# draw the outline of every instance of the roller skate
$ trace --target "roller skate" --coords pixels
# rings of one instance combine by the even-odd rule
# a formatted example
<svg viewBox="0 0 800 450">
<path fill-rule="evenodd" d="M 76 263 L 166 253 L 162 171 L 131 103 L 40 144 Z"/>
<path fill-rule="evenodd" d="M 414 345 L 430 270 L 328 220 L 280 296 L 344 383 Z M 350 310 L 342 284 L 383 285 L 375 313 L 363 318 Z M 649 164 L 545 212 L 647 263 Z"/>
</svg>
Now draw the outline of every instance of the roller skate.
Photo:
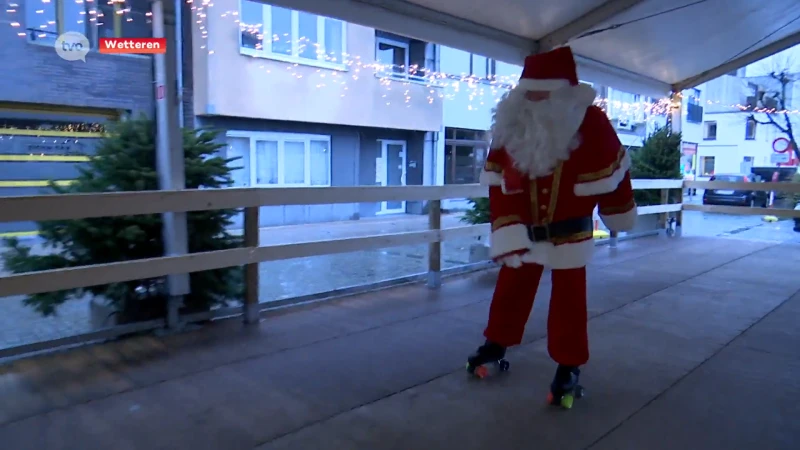
<svg viewBox="0 0 800 450">
<path fill-rule="evenodd" d="M 547 404 L 555 406 L 560 406 L 565 409 L 571 409 L 575 399 L 581 399 L 585 394 L 585 389 L 578 383 L 580 374 L 580 370 L 576 367 L 559 365 L 547 397 Z"/>
<path fill-rule="evenodd" d="M 505 358 L 506 348 L 487 340 L 484 345 L 480 346 L 474 354 L 469 357 L 466 367 L 468 373 L 482 379 L 490 375 L 491 372 L 504 372 L 509 369 L 510 363 Z"/>
</svg>

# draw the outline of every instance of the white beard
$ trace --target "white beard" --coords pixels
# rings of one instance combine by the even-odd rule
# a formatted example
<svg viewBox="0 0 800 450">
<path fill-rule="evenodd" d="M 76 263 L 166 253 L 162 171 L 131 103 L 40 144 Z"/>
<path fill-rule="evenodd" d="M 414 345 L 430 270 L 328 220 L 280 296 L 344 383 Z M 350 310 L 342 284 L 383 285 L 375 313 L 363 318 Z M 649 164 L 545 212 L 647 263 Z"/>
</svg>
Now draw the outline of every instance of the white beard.
<svg viewBox="0 0 800 450">
<path fill-rule="evenodd" d="M 580 145 L 580 138 L 577 133 L 583 121 L 587 109 L 593 102 L 596 96 L 594 89 L 587 85 L 582 84 L 552 91 L 549 99 L 534 102 L 525 98 L 526 90 L 518 87 L 506 93 L 493 111 L 492 138 L 492 148 L 504 148 L 514 162 L 517 169 L 533 178 L 546 176 L 552 173 L 560 161 L 566 161 L 572 151 Z"/>
</svg>

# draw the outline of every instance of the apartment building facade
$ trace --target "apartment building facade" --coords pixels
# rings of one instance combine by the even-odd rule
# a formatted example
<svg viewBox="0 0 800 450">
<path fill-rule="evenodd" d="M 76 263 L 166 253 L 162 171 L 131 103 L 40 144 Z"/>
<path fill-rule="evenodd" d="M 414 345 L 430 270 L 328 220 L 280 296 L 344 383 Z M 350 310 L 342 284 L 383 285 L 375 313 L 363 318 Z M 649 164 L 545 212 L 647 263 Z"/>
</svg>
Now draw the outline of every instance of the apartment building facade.
<svg viewBox="0 0 800 450">
<path fill-rule="evenodd" d="M 787 151 L 787 142 L 785 134 L 775 126 L 767 124 L 769 117 L 760 111 L 767 109 L 778 110 L 787 109 L 794 128 L 800 123 L 797 112 L 800 99 L 800 66 L 795 65 L 800 51 L 800 45 L 698 86 L 695 91 L 703 106 L 701 123 L 697 126 L 684 130 L 684 140 L 691 139 L 696 143 L 697 162 L 694 173 L 698 179 L 706 180 L 716 173 L 750 173 L 753 168 L 797 167 L 798 162 L 791 151 Z M 788 70 L 793 81 L 786 86 L 785 103 L 782 107 L 770 97 L 782 87 L 768 74 Z M 782 114 L 776 114 L 774 119 L 785 129 L 785 119 Z M 749 120 L 752 115 L 756 120 Z"/>
<path fill-rule="evenodd" d="M 213 31 L 202 40 L 196 39 L 193 67 L 194 93 L 193 107 L 198 125 L 223 129 L 226 142 L 225 156 L 240 158 L 234 163 L 236 186 L 280 187 L 370 186 L 420 185 L 430 167 L 434 136 L 442 123 L 442 102 L 435 87 L 425 81 L 425 68 L 435 70 L 435 47 L 430 44 L 330 18 L 244 0 L 222 0 L 214 3 L 217 10 L 238 11 L 238 19 L 210 14 L 204 26 Z M 397 201 L 381 203 L 267 207 L 261 213 L 262 226 L 353 219 L 386 214 L 423 212 L 421 203 Z M 196 38 L 204 34 L 204 29 L 197 25 L 193 31 Z"/>
<path fill-rule="evenodd" d="M 491 110 L 506 91 L 509 84 L 518 81 L 523 66 L 507 64 L 457 49 L 439 46 L 440 67 L 442 72 L 453 77 L 444 89 L 443 125 L 437 140 L 435 160 L 436 166 L 436 184 L 455 184 L 476 183 L 487 154 L 490 137 L 488 131 L 491 125 Z M 593 85 L 600 98 L 606 99 L 604 105 L 622 144 L 630 149 L 640 148 L 646 136 L 658 126 L 666 125 L 665 117 L 653 113 L 644 105 L 655 100 L 639 95 L 596 83 L 591 80 L 581 80 L 586 84 Z M 443 202 L 443 207 L 453 210 L 463 209 L 469 206 L 466 199 L 451 199 Z"/>
<path fill-rule="evenodd" d="M 148 16 L 149 4 L 143 0 L 128 1 L 124 9 L 120 4 L 86 3 L 69 0 L 9 0 L 4 11 L 0 12 L 0 58 L 3 62 L 0 72 L 0 153 L 0 196 L 31 195 L 46 193 L 48 180 L 55 180 L 63 184 L 69 183 L 78 174 L 78 167 L 92 155 L 97 141 L 107 123 L 128 114 L 151 113 L 153 108 L 152 65 L 150 56 L 100 54 L 93 50 L 87 55 L 86 62 L 61 60 L 53 47 L 58 34 L 70 31 L 79 32 L 87 36 L 94 50 L 99 37 L 144 37 L 152 35 Z M 36 224 L 30 223 L 0 224 L 0 236 L 22 236 L 34 234 Z"/>
</svg>

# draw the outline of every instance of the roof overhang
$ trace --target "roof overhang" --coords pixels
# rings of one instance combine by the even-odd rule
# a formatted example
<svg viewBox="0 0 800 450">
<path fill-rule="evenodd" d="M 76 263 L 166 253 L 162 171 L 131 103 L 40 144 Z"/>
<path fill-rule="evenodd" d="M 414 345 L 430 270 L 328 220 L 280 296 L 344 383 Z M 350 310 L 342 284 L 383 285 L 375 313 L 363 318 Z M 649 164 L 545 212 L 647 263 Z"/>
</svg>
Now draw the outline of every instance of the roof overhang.
<svg viewBox="0 0 800 450">
<path fill-rule="evenodd" d="M 569 43 L 577 56 L 580 78 L 650 96 L 662 97 L 673 89 L 684 89 L 711 79 L 800 43 L 800 2 L 793 0 L 771 0 L 767 2 L 754 2 L 750 0 L 683 0 L 679 3 L 651 0 L 495 0 L 489 2 L 483 0 L 267 0 L 272 4 L 338 18 L 346 21 L 460 49 L 519 65 L 528 54 Z M 579 35 L 610 27 L 611 29 L 576 39 Z"/>
</svg>

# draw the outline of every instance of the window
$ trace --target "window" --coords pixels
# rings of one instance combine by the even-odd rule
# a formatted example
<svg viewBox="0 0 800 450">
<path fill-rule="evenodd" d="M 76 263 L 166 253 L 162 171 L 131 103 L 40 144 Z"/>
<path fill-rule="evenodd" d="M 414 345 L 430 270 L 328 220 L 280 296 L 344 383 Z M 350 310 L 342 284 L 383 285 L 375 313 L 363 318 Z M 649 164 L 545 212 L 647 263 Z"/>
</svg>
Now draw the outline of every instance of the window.
<svg viewBox="0 0 800 450">
<path fill-rule="evenodd" d="M 692 89 L 688 97 L 686 108 L 686 120 L 690 123 L 696 123 L 698 124 L 702 122 L 704 108 L 701 106 L 700 101 L 701 91 L 698 89 Z"/>
<path fill-rule="evenodd" d="M 459 78 L 467 76 L 471 76 L 481 79 L 493 80 L 498 76 L 503 77 L 504 81 L 509 82 L 505 78 L 515 73 L 517 79 L 521 71 L 521 67 L 505 64 L 486 57 L 443 46 L 439 46 L 440 50 L 441 71 L 445 74 L 454 78 Z"/>
<path fill-rule="evenodd" d="M 445 184 L 469 184 L 478 183 L 479 175 L 484 165 L 488 150 L 488 143 L 485 137 L 485 131 L 449 128 L 445 129 Z"/>
<path fill-rule="evenodd" d="M 90 41 L 92 48 L 97 49 L 99 38 L 118 37 L 126 37 L 139 38 L 152 36 L 151 20 L 147 15 L 149 8 L 146 2 L 137 0 L 121 3 L 94 2 L 79 0 L 26 0 L 26 30 L 30 41 L 52 43 L 61 34 L 67 32 L 77 32 L 85 35 Z"/>
<path fill-rule="evenodd" d="M 471 75 L 477 78 L 484 79 L 494 79 L 496 72 L 496 64 L 494 60 L 480 55 L 472 54 L 471 57 Z"/>
<path fill-rule="evenodd" d="M 383 77 L 389 77 L 403 79 L 423 79 L 426 75 L 427 69 L 434 69 L 433 46 L 425 42 L 377 30 L 376 31 L 376 61 L 379 65 L 376 75 Z"/>
<path fill-rule="evenodd" d="M 752 119 L 747 119 L 746 124 L 745 135 L 745 139 L 748 140 L 754 140 L 756 135 L 756 133 L 757 123 Z"/>
<path fill-rule="evenodd" d="M 409 64 L 409 44 L 404 42 L 396 41 L 385 38 L 378 38 L 377 41 L 376 61 L 380 64 L 386 66 L 383 70 L 393 76 L 405 77 L 408 72 Z"/>
<path fill-rule="evenodd" d="M 234 183 L 235 187 L 250 186 L 270 187 L 275 186 L 331 186 L 331 151 L 329 136 L 231 131 L 227 133 L 227 158 L 241 158 L 232 162 Z"/>
<path fill-rule="evenodd" d="M 698 89 L 692 89 L 691 93 L 688 100 L 688 104 L 693 105 L 699 105 L 699 103 L 701 95 L 701 91 Z"/>
<path fill-rule="evenodd" d="M 336 19 L 270 5 L 266 5 L 247 0 L 240 0 L 240 51 L 245 54 L 302 63 L 343 65 L 345 58 L 345 23 Z"/>
<path fill-rule="evenodd" d="M 716 140 L 717 134 L 717 121 L 708 121 L 704 123 L 704 140 Z"/>
<path fill-rule="evenodd" d="M 700 157 L 700 167 L 703 176 L 713 176 L 715 168 L 715 158 L 712 156 Z"/>
</svg>

